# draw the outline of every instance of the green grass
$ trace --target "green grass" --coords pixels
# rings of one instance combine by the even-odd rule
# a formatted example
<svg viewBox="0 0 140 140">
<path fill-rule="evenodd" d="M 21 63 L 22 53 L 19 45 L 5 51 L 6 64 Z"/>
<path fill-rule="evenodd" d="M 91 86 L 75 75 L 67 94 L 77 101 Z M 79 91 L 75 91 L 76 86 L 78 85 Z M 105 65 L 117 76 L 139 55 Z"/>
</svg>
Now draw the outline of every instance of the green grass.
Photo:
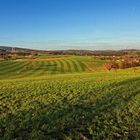
<svg viewBox="0 0 140 140">
<path fill-rule="evenodd" d="M 1 80 L 0 81 L 0 139 L 5 140 L 15 140 L 27 139 L 50 140 L 54 139 L 59 140 L 82 139 L 86 138 L 91 139 L 140 139 L 140 68 L 137 68 L 135 74 L 131 69 L 106 72 L 102 70 L 101 66 L 103 62 L 94 60 L 90 57 L 80 57 L 73 56 L 65 59 L 48 61 L 18 62 L 8 61 L 10 62 L 0 62 L 0 71 L 2 75 L 0 75 Z M 19 72 L 26 64 L 29 68 L 20 73 L 16 74 L 18 70 Z M 89 66 L 94 70 L 95 71 L 90 71 Z"/>
<path fill-rule="evenodd" d="M 89 71 L 87 66 L 83 63 L 87 63 L 87 61 L 92 65 L 91 58 L 86 57 L 82 56 L 77 57 L 73 56 L 65 57 L 59 56 L 61 58 L 62 57 L 62 59 L 56 59 L 55 61 L 55 59 L 35 61 L 34 60 L 32 61 L 4 61 L 0 62 L 0 79 L 15 78 L 21 77 L 20 78 L 24 77 L 28 77 L 32 75 L 33 76 L 46 76 L 49 74 L 57 74 L 72 73 L 76 73 Z M 54 56 L 51 58 L 55 58 Z M 50 58 L 49 56 L 48 58 Z M 56 57 L 57 58 L 58 56 Z"/>
</svg>

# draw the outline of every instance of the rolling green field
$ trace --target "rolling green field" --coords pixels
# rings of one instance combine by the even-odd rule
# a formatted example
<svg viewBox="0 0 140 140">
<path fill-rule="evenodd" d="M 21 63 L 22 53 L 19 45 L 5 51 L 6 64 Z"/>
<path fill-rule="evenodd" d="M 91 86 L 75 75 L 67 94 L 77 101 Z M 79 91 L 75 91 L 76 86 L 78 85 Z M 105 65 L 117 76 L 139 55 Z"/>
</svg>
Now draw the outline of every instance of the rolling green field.
<svg viewBox="0 0 140 140">
<path fill-rule="evenodd" d="M 0 64 L 0 139 L 5 140 L 72 140 L 85 140 L 119 139 L 140 139 L 140 67 L 137 68 L 136 72 L 134 72 L 130 69 L 107 72 L 103 70 L 102 65 L 106 61 L 95 60 L 91 57 L 85 56 L 60 56 L 59 58 L 55 58 L 33 60 L 15 61 L 1 61 Z"/>
<path fill-rule="evenodd" d="M 100 71 L 101 69 L 101 64 L 105 63 L 104 62 L 100 60 L 94 60 L 94 59 L 90 57 L 80 56 L 66 56 L 68 57 L 60 56 L 55 58 L 53 55 L 52 57 L 42 58 L 44 59 L 31 60 L 7 61 L 1 61 L 0 64 L 0 79 L 19 78 L 30 77 L 28 76 L 32 77 L 47 76 L 51 74 L 57 74 L 76 73 L 87 72 L 96 71 Z"/>
</svg>

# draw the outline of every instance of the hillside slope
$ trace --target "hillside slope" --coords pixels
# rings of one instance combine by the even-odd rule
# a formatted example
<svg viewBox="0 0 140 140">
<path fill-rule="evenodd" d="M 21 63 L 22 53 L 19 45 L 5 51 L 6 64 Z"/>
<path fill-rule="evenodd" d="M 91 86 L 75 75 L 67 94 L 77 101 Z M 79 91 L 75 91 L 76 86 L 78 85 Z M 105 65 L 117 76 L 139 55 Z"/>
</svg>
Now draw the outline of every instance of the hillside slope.
<svg viewBox="0 0 140 140">
<path fill-rule="evenodd" d="M 0 119 L 0 138 L 7 139 L 29 139 L 83 139 L 84 137 L 90 139 L 123 139 L 139 139 L 140 137 L 140 87 L 139 89 L 140 81 L 140 74 L 136 74 L 114 73 L 115 72 L 106 74 L 104 73 L 100 73 L 88 74 L 89 73 L 81 74 L 55 75 L 53 76 L 24 79 L 10 80 L 0 80 L 0 108 L 1 112 Z"/>
<path fill-rule="evenodd" d="M 56 56 L 58 57 L 50 56 L 52 57 L 42 58 L 44 59 L 39 58 L 31 60 L 24 60 L 2 61 L 0 63 L 0 79 L 18 78 L 31 77 L 46 76 L 52 74 L 59 74 L 74 73 L 85 72 L 89 72 L 96 71 L 102 69 L 102 64 L 105 62 L 100 60 L 95 60 L 91 57 L 83 56 Z"/>
<path fill-rule="evenodd" d="M 7 140 L 11 140 L 15 139 L 20 140 L 28 139 L 35 140 L 49 140 L 56 139 L 56 140 L 87 139 L 140 139 L 140 70 L 139 66 L 135 72 L 130 69 L 106 72 L 102 68 L 103 61 L 98 60 L 94 60 L 90 57 L 71 56 L 65 58 L 61 57 L 54 60 L 51 58 L 43 60 L 39 60 L 23 61 L 10 61 L 0 62 L 0 139 Z"/>
</svg>

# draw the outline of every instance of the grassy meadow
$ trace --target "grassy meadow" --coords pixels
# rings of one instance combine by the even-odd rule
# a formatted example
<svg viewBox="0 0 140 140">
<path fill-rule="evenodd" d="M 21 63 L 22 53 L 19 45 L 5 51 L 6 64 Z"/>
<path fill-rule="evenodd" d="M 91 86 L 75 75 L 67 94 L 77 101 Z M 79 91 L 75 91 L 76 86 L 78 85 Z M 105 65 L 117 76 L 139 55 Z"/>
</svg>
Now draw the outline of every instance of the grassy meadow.
<svg viewBox="0 0 140 140">
<path fill-rule="evenodd" d="M 105 63 L 105 60 L 96 60 L 89 56 L 60 56 L 58 57 L 53 56 L 49 57 L 40 57 L 33 60 L 19 59 L 20 60 L 2 61 L 0 63 L 0 139 L 5 140 L 80 140 L 84 140 L 121 139 L 140 139 L 140 68 L 137 66 L 135 73 L 132 69 L 116 70 L 118 71 L 112 70 L 108 72 L 103 69 L 101 65 Z"/>
</svg>

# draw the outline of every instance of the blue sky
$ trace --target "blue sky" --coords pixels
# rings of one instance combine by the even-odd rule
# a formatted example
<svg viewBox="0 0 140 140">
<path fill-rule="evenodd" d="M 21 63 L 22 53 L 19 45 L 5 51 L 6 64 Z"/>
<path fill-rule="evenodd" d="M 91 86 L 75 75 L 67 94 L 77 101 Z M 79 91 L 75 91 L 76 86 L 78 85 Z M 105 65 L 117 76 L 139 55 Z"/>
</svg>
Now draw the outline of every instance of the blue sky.
<svg viewBox="0 0 140 140">
<path fill-rule="evenodd" d="M 103 49 L 120 49 L 133 48 L 140 49 L 140 0 L 0 0 L 0 45 L 16 46 L 28 48 L 43 49 L 90 49 L 94 50 Z"/>
</svg>

